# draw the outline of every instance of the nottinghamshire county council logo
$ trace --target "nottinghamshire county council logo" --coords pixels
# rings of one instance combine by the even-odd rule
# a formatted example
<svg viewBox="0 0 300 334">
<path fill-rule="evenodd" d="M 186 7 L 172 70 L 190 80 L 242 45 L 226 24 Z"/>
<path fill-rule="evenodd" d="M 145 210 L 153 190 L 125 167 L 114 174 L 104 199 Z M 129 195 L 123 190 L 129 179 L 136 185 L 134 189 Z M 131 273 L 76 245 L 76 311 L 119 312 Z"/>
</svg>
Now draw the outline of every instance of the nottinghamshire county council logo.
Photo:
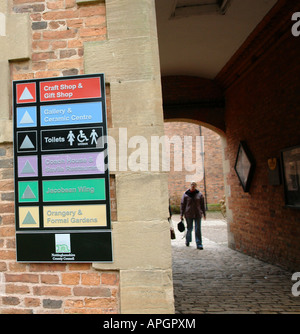
<svg viewBox="0 0 300 334">
<path fill-rule="evenodd" d="M 71 247 L 70 238 L 70 234 L 55 234 L 55 245 L 56 253 L 71 253 Z"/>
</svg>

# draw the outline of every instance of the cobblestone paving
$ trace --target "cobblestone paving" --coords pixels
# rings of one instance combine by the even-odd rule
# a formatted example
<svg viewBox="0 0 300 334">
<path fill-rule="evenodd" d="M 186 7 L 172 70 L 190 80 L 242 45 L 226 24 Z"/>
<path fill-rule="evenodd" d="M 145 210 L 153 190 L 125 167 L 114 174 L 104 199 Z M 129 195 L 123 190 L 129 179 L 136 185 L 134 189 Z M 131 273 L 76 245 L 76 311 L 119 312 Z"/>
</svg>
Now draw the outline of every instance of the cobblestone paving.
<svg viewBox="0 0 300 334">
<path fill-rule="evenodd" d="M 209 219 L 202 222 L 202 230 L 204 250 L 197 250 L 194 241 L 194 236 L 189 248 L 185 246 L 184 234 L 175 229 L 176 239 L 172 240 L 173 264 L 173 274 L 175 305 L 175 314 L 208 314 L 221 313 L 244 314 L 295 313 L 300 314 L 300 297 L 294 297 L 291 291 L 292 285 L 296 282 L 291 280 L 292 273 L 273 265 L 268 264 L 228 248 L 227 243 L 226 221 Z M 179 216 L 172 216 L 175 224 L 179 221 Z"/>
</svg>

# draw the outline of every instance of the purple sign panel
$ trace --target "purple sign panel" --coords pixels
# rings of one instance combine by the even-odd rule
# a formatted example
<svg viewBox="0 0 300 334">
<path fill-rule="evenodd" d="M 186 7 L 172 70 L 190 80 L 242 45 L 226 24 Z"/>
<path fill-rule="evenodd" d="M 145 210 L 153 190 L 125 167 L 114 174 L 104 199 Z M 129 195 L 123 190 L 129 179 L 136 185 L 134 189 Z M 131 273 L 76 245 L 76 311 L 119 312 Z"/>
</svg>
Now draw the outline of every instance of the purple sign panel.
<svg viewBox="0 0 300 334">
<path fill-rule="evenodd" d="M 38 171 L 37 156 L 19 156 L 18 159 L 18 177 L 37 177 L 38 175 Z"/>
<path fill-rule="evenodd" d="M 46 155 L 42 155 L 42 176 L 74 175 L 80 175 L 101 174 L 105 173 L 104 152 L 88 152 L 90 153 L 62 154 Z"/>
</svg>

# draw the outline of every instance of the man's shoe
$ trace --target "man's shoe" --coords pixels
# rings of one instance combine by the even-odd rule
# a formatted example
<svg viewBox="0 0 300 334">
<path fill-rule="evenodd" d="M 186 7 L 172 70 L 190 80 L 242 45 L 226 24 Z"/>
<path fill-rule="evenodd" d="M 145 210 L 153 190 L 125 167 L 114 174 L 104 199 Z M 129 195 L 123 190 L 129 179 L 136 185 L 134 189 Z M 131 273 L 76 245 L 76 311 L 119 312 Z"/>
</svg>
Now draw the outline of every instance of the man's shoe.
<svg viewBox="0 0 300 334">
<path fill-rule="evenodd" d="M 197 249 L 203 250 L 203 246 L 202 245 L 198 245 L 200 246 L 197 246 Z"/>
<path fill-rule="evenodd" d="M 186 246 L 189 247 L 189 242 L 186 242 Z"/>
</svg>

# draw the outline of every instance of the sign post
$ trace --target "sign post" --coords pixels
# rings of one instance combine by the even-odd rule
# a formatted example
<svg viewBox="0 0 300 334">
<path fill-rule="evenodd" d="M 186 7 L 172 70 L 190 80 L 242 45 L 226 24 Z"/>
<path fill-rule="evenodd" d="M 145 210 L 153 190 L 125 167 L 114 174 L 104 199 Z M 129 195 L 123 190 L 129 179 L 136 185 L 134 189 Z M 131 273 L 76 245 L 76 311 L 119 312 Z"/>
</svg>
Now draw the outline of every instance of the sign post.
<svg viewBox="0 0 300 334">
<path fill-rule="evenodd" d="M 104 139 L 107 134 L 105 88 L 104 74 L 17 81 L 13 81 L 14 154 L 16 243 L 18 262 L 113 262 L 110 212 L 109 179 L 106 143 Z"/>
</svg>

